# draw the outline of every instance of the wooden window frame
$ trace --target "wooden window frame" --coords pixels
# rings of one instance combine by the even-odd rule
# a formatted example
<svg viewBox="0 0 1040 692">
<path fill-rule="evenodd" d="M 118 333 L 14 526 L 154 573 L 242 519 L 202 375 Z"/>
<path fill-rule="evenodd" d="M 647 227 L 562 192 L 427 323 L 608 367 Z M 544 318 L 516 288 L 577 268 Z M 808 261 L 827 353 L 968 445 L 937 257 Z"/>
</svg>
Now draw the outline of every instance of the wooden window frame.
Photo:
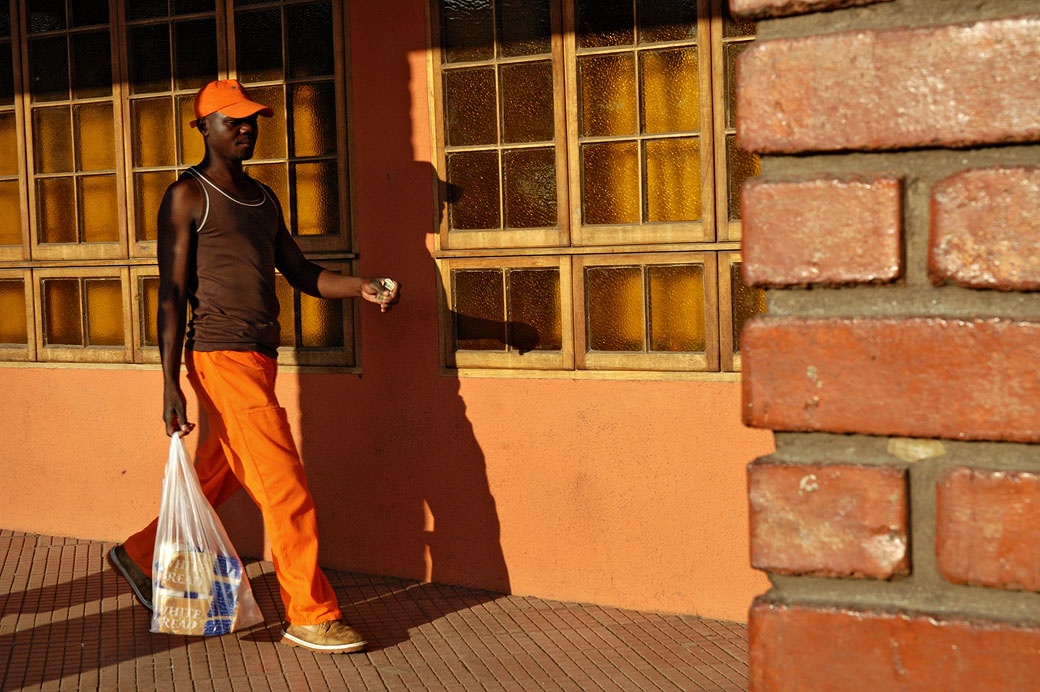
<svg viewBox="0 0 1040 692">
<path fill-rule="evenodd" d="M 9 361 L 34 361 L 36 356 L 36 343 L 34 321 L 34 283 L 31 269 L 8 269 L 0 268 L 0 279 L 13 279 L 22 281 L 25 296 L 25 314 L 27 341 L 26 346 L 10 345 L 0 345 L 0 360 Z"/>
<path fill-rule="evenodd" d="M 730 280 L 730 273 L 732 265 L 741 263 L 741 253 L 737 252 L 718 252 L 718 303 L 721 370 L 732 372 L 741 372 L 741 356 L 733 350 L 735 339 L 735 331 L 732 316 L 732 288 Z"/>
<path fill-rule="evenodd" d="M 161 363 L 159 346 L 146 346 L 143 341 L 145 330 L 144 320 L 146 316 L 142 293 L 140 289 L 141 278 L 159 278 L 158 265 L 130 266 L 129 279 L 130 284 L 132 323 L 132 340 L 135 363 L 156 364 Z"/>
<path fill-rule="evenodd" d="M 302 347 L 298 348 L 279 347 L 277 360 L 279 365 L 292 366 L 334 367 L 339 372 L 347 372 L 360 373 L 360 362 L 358 356 L 360 352 L 360 298 L 341 300 L 344 305 L 343 320 L 344 346 L 337 348 L 324 348 Z M 334 260 L 313 259 L 312 261 L 330 271 L 341 273 L 346 269 L 352 276 L 357 274 L 357 261 L 344 259 Z M 299 338 L 294 325 L 294 336 Z M 280 315 L 279 320 L 284 319 L 284 315 Z M 298 294 L 297 289 L 292 290 Z"/>
<path fill-rule="evenodd" d="M 135 362 L 132 320 L 133 311 L 130 302 L 130 267 L 113 265 L 92 267 L 46 267 L 32 270 L 34 298 L 36 350 L 39 362 L 131 363 Z M 120 279 L 122 294 L 124 342 L 123 348 L 118 347 L 57 345 L 51 346 L 45 344 L 45 317 L 43 309 L 43 281 L 57 278 L 75 278 L 81 280 L 95 278 Z M 81 287 L 81 307 L 84 299 Z"/>
<path fill-rule="evenodd" d="M 0 262 L 17 262 L 29 259 L 30 229 L 28 206 L 22 202 L 28 198 L 27 144 L 22 74 L 22 36 L 20 16 L 19 0 L 8 0 L 11 24 L 10 46 L 12 53 L 12 77 L 14 89 L 14 103 L 10 106 L 3 106 L 2 111 L 14 111 L 16 127 L 18 169 L 19 207 L 19 222 L 21 233 L 21 245 L 0 246 Z"/>
</svg>

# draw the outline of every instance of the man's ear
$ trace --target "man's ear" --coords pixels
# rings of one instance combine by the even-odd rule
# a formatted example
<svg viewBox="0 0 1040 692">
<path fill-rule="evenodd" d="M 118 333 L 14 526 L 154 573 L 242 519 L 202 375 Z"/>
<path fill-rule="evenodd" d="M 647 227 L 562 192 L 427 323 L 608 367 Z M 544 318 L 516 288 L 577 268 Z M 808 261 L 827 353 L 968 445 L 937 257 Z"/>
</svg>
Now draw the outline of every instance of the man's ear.
<svg viewBox="0 0 1040 692">
<path fill-rule="evenodd" d="M 207 133 L 208 127 L 208 116 L 197 119 L 196 126 L 199 132 L 204 135 Z"/>
</svg>

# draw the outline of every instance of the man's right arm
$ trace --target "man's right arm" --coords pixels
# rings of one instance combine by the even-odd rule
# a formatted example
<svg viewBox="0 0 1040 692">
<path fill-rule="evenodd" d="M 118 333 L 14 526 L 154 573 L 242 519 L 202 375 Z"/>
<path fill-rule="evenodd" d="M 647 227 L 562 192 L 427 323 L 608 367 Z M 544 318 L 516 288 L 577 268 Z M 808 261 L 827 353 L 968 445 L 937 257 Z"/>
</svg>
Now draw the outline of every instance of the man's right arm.
<svg viewBox="0 0 1040 692">
<path fill-rule="evenodd" d="M 178 431 L 183 435 L 189 434 L 195 425 L 188 421 L 184 396 L 180 384 L 180 367 L 186 324 L 187 292 L 195 232 L 195 220 L 204 201 L 194 181 L 180 180 L 168 188 L 162 202 L 158 217 L 158 245 L 157 249 L 159 270 L 158 319 L 158 334 L 164 382 L 163 416 L 168 436 Z"/>
</svg>

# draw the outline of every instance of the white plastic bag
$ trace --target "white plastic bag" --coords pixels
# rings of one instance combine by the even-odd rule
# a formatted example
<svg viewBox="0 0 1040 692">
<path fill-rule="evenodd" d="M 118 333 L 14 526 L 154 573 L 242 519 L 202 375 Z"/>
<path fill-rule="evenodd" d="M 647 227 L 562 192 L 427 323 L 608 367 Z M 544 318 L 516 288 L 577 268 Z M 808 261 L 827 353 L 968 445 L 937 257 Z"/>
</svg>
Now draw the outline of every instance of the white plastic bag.
<svg viewBox="0 0 1040 692">
<path fill-rule="evenodd" d="M 255 601 L 241 561 L 233 547 L 216 513 L 205 497 L 196 472 L 178 431 L 173 434 L 164 478 L 153 561 L 153 610 L 151 632 L 208 636 L 224 634 L 260 623 L 264 619 Z"/>
</svg>

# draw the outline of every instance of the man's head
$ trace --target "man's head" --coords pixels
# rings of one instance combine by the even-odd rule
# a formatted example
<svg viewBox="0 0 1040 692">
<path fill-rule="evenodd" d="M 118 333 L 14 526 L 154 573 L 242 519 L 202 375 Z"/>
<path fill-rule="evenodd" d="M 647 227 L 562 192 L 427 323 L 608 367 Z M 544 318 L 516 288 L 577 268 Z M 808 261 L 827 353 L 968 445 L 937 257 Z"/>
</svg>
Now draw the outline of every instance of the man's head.
<svg viewBox="0 0 1040 692">
<path fill-rule="evenodd" d="M 246 90 L 235 80 L 218 80 L 207 84 L 198 91 L 195 97 L 195 119 L 189 125 L 197 127 L 206 139 L 207 149 L 231 159 L 244 160 L 251 158 L 258 133 L 257 116 L 271 117 L 274 113 L 270 108 L 251 100 Z"/>
</svg>

